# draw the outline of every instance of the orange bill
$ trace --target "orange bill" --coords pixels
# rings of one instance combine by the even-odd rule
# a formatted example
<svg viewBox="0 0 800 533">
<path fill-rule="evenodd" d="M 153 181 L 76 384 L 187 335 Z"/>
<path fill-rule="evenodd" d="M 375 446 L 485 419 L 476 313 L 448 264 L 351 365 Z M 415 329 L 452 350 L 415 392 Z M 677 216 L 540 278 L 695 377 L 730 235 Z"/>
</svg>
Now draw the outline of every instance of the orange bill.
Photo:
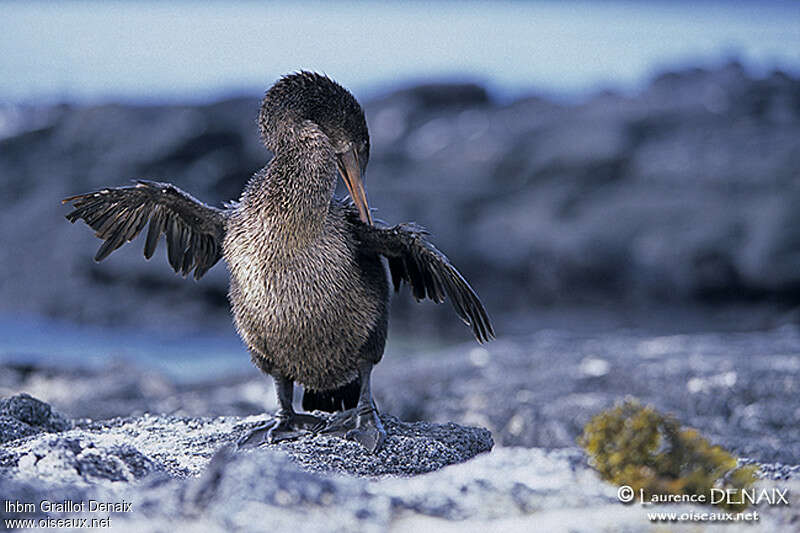
<svg viewBox="0 0 800 533">
<path fill-rule="evenodd" d="M 357 153 L 354 149 L 352 149 L 337 155 L 337 163 L 339 171 L 348 190 L 351 198 L 354 202 L 358 210 L 360 218 L 363 222 L 372 225 L 373 221 L 371 215 L 362 178 L 362 174 Z"/>
</svg>

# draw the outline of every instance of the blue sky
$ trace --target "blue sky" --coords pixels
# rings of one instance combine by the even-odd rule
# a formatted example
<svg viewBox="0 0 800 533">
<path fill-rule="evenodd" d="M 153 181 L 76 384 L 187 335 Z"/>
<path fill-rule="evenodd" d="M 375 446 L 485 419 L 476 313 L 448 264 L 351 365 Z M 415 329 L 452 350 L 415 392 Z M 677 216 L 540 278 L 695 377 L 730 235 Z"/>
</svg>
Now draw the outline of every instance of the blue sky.
<svg viewBox="0 0 800 533">
<path fill-rule="evenodd" d="M 83 101 L 112 100 L 157 101 L 170 100 L 204 101 L 228 94 L 261 92 L 283 73 L 303 68 L 322 70 L 363 95 L 413 81 L 432 79 L 466 79 L 484 83 L 498 94 L 513 95 L 531 90 L 574 96 L 602 87 L 634 89 L 663 67 L 712 66 L 735 56 L 757 75 L 778 68 L 800 73 L 800 2 L 494 2 L 385 3 L 381 2 L 310 3 L 284 2 L 109 2 L 2 2 L 0 10 L 0 102 L 51 100 Z"/>
</svg>

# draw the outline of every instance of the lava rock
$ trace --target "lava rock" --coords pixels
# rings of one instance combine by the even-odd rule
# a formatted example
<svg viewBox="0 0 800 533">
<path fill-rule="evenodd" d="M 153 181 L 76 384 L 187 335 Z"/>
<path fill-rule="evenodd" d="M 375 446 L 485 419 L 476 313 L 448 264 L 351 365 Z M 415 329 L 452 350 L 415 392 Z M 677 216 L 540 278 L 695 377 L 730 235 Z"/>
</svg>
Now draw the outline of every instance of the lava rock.
<svg viewBox="0 0 800 533">
<path fill-rule="evenodd" d="M 582 531 L 656 531 L 662 526 L 647 519 L 647 512 L 709 512 L 708 508 L 671 505 L 620 505 L 616 488 L 600 480 L 570 439 L 590 416 L 628 392 L 676 413 L 683 423 L 697 426 L 715 442 L 752 455 L 742 462 L 782 458 L 763 466 L 759 487 L 789 489 L 792 506 L 759 506 L 760 526 L 770 530 L 787 530 L 797 521 L 800 489 L 795 446 L 798 409 L 789 393 L 800 370 L 800 330 L 789 326 L 769 332 L 657 336 L 619 332 L 593 336 L 552 332 L 498 341 L 490 346 L 453 349 L 409 361 L 387 359 L 376 373 L 376 388 L 382 411 L 487 422 L 507 444 L 547 442 L 559 449 L 500 447 L 486 453 L 493 445 L 489 431 L 452 424 L 408 423 L 383 415 L 388 436 L 384 450 L 373 456 L 351 441 L 331 436 L 307 436 L 295 441 L 237 451 L 233 444 L 251 429 L 269 419 L 263 415 L 246 417 L 139 416 L 96 421 L 82 420 L 56 433 L 41 432 L 0 445 L 0 494 L 13 502 L 84 501 L 130 502 L 132 511 L 111 514 L 115 530 L 127 532 L 186 531 L 283 531 L 305 524 L 317 531 L 480 530 L 528 531 L 535 529 Z M 1 402 L 25 420 L 47 422 L 47 409 L 33 398 L 20 396 Z M 27 511 L 2 506 L 1 518 L 76 517 L 71 513 Z M 381 387 L 382 370 L 392 376 L 392 387 Z M 213 402 L 213 384 L 207 384 L 206 401 Z M 229 383 L 221 379 L 219 387 L 230 393 Z M 30 377 L 38 373 L 32 366 L 25 373 Z"/>
<path fill-rule="evenodd" d="M 0 491 L 23 502 L 58 497 L 75 501 L 95 500 L 131 503 L 131 512 L 112 514 L 114 530 L 137 532 L 176 531 L 231 531 L 258 532 L 295 530 L 299 524 L 320 532 L 410 530 L 438 531 L 491 530 L 498 527 L 505 531 L 564 530 L 583 532 L 604 531 L 660 531 L 664 525 L 649 521 L 648 512 L 711 512 L 710 508 L 672 505 L 620 505 L 616 488 L 602 481 L 585 463 L 582 453 L 575 449 L 548 451 L 539 449 L 499 448 L 488 454 L 481 454 L 470 461 L 418 476 L 370 478 L 325 474 L 305 470 L 276 446 L 238 453 L 226 446 L 217 451 L 202 474 L 186 479 L 153 475 L 137 483 L 99 483 L 82 487 L 75 486 L 70 494 L 65 486 L 44 489 L 0 477 Z M 797 481 L 788 481 L 778 487 L 791 493 L 792 506 L 760 506 L 759 526 L 772 531 L 790 528 L 797 518 Z M 700 530 L 714 531 L 715 525 L 697 524 Z M 48 513 L 54 517 L 76 516 L 65 513 Z M 764 488 L 775 486 L 773 482 L 761 482 Z"/>
<path fill-rule="evenodd" d="M 42 432 L 58 432 L 68 430 L 71 426 L 71 422 L 58 413 L 52 411 L 51 406 L 27 394 L 24 393 L 0 400 L 0 444 Z"/>
<path fill-rule="evenodd" d="M 11 476 L 19 479 L 46 478 L 59 483 L 72 483 L 98 480 L 129 481 L 141 478 L 156 471 L 163 471 L 176 478 L 195 475 L 205 468 L 212 455 L 220 448 L 237 440 L 248 430 L 265 421 L 264 416 L 243 418 L 234 417 L 202 418 L 147 415 L 92 422 L 79 422 L 74 429 L 62 424 L 61 433 L 30 437 L 4 446 L 0 455 L 0 464 L 10 469 Z M 491 450 L 494 442 L 486 429 L 463 427 L 453 424 L 404 423 L 392 417 L 384 417 L 388 438 L 379 453 L 371 454 L 358 444 L 340 437 L 310 434 L 297 440 L 268 446 L 286 451 L 296 463 L 309 471 L 336 472 L 365 476 L 400 475 L 413 475 L 436 470 L 450 464 L 466 461 L 479 454 Z"/>
<path fill-rule="evenodd" d="M 450 421 L 489 428 L 499 445 L 551 448 L 571 448 L 591 417 L 629 395 L 676 415 L 683 425 L 696 428 L 714 443 L 722 445 L 739 456 L 770 463 L 778 462 L 792 465 L 800 463 L 800 399 L 796 393 L 800 378 L 800 327 L 786 326 L 766 332 L 712 333 L 652 336 L 638 332 L 607 332 L 593 335 L 563 331 L 545 331 L 529 336 L 500 339 L 485 346 L 466 345 L 407 361 L 385 361 L 375 373 L 374 394 L 381 408 L 406 420 Z"/>
<path fill-rule="evenodd" d="M 318 472 L 336 472 L 367 476 L 398 475 L 416 475 L 441 469 L 445 466 L 466 461 L 479 454 L 490 451 L 494 445 L 490 432 L 482 428 L 460 426 L 455 424 L 405 423 L 392 416 L 382 415 L 381 419 L 387 432 L 387 438 L 381 449 L 374 454 L 366 453 L 363 447 L 357 443 L 336 437 L 320 435 L 306 437 L 280 444 L 297 463 L 307 470 Z"/>
</svg>

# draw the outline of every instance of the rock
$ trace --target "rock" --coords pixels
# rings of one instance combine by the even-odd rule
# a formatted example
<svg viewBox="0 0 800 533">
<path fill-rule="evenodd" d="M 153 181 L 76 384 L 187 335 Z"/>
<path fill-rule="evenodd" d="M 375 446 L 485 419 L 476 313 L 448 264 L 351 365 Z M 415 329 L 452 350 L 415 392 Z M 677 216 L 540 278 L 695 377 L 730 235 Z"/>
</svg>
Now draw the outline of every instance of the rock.
<svg viewBox="0 0 800 533">
<path fill-rule="evenodd" d="M 277 446 L 236 453 L 229 447 L 222 447 L 199 476 L 184 479 L 180 477 L 149 477 L 138 484 L 96 484 L 86 488 L 76 488 L 73 500 L 126 501 L 132 503 L 132 512 L 111 514 L 115 529 L 123 531 L 195 530 L 212 531 L 284 531 L 296 528 L 298 524 L 312 524 L 317 531 L 384 531 L 392 526 L 405 527 L 416 520 L 465 526 L 474 522 L 513 518 L 534 524 L 542 510 L 556 508 L 610 508 L 615 502 L 615 489 L 603 483 L 583 463 L 580 452 L 573 450 L 550 452 L 540 450 L 504 449 L 481 455 L 467 463 L 410 478 L 390 476 L 377 479 L 308 472 Z M 33 501 L 43 493 L 28 485 L 0 478 L 0 486 L 6 494 L 20 495 L 20 501 Z M 624 512 L 626 508 L 617 504 L 615 510 Z"/>
<path fill-rule="evenodd" d="M 45 501 L 62 502 L 67 500 L 78 501 L 85 501 L 89 499 L 89 495 L 97 492 L 88 486 L 64 485 L 53 485 L 38 479 L 30 482 L 25 482 L 4 477 L 0 469 L 0 487 L 5 501 L 14 502 L 12 507 L 5 503 L 0 508 L 0 519 L 6 529 L 12 529 L 4 520 L 23 519 L 37 519 L 44 518 L 49 514 L 41 510 L 40 502 Z M 34 504 L 34 511 L 25 509 L 24 504 Z"/>
<path fill-rule="evenodd" d="M 628 330 L 595 334 L 549 331 L 497 341 L 484 346 L 469 345 L 409 358 L 388 358 L 376 368 L 374 390 L 382 412 L 410 418 L 488 426 L 502 445 L 485 454 L 494 444 L 488 430 L 449 423 L 402 422 L 386 413 L 382 417 L 389 433 L 385 449 L 375 456 L 341 438 L 321 436 L 236 452 L 231 443 L 268 418 L 264 415 L 211 417 L 147 415 L 61 424 L 50 406 L 28 396 L 15 396 L 0 403 L 18 422 L 52 428 L 0 444 L 0 494 L 12 501 L 129 502 L 132 511 L 110 513 L 114 531 L 283 531 L 308 523 L 317 531 L 453 530 L 660 531 L 664 523 L 649 521 L 648 512 L 704 513 L 715 509 L 685 505 L 621 506 L 615 487 L 601 481 L 573 440 L 589 417 L 629 393 L 675 414 L 681 421 L 761 467 L 759 487 L 789 489 L 791 506 L 759 506 L 759 527 L 766 531 L 790 530 L 798 519 L 800 487 L 797 386 L 800 370 L 800 329 L 787 325 L 777 330 L 719 334 L 710 333 L 658 336 Z M 221 397 L 226 409 L 252 409 L 246 398 L 250 387 L 265 380 L 255 372 L 251 382 L 232 387 L 230 380 L 194 385 L 192 409 L 211 410 Z M 122 406 L 131 397 L 139 408 L 163 404 L 166 395 L 190 393 L 167 380 L 148 397 L 144 389 L 120 390 L 118 400 L 102 382 L 115 383 L 118 378 L 100 367 L 88 373 L 111 404 Z M 54 388 L 69 387 L 83 370 L 71 365 L 60 382 L 56 366 L 2 368 L 3 386 L 35 384 L 40 371 Z M 103 518 L 109 514 L 31 511 L 0 506 L 0 518 Z M 88 387 L 76 387 L 74 405 L 87 410 Z M 125 367 L 130 383 L 142 383 L 149 372 Z M 725 524 L 732 531 L 751 531 L 754 524 L 741 522 Z M 700 531 L 718 529 L 713 525 L 692 523 Z M 70 414 L 67 396 L 58 410 Z"/>
<path fill-rule="evenodd" d="M 759 462 L 800 464 L 800 403 L 795 392 L 800 382 L 800 327 L 787 326 L 767 332 L 714 333 L 656 336 L 635 332 L 606 332 L 593 335 L 563 331 L 543 331 L 532 335 L 501 339 L 482 347 L 466 345 L 404 361 L 388 360 L 376 368 L 373 393 L 382 409 L 406 420 L 450 421 L 489 428 L 499 445 L 551 448 L 572 447 L 590 417 L 629 395 L 676 415 L 683 425 L 697 428 L 714 443 L 722 445 L 739 455 Z"/>
<path fill-rule="evenodd" d="M 60 432 L 71 428 L 71 423 L 60 414 L 52 411 L 51 406 L 24 393 L 0 400 L 0 443 L 2 443 L 43 432 Z"/>
<path fill-rule="evenodd" d="M 249 429 L 264 421 L 264 416 L 243 418 L 231 417 L 203 418 L 146 415 L 142 417 L 132 417 L 93 422 L 79 422 L 73 430 L 64 425 L 57 435 L 48 434 L 19 440 L 5 446 L 0 457 L 0 463 L 11 470 L 6 472 L 7 476 L 23 480 L 47 479 L 54 483 L 69 484 L 102 480 L 113 481 L 133 481 L 160 470 L 174 477 L 196 475 L 205 468 L 212 455 L 220 448 L 235 441 Z M 358 444 L 339 437 L 321 435 L 305 437 L 270 447 L 285 451 L 296 463 L 309 471 L 346 473 L 360 476 L 411 475 L 437 470 L 447 465 L 465 461 L 492 448 L 493 442 L 490 433 L 484 429 L 463 427 L 452 424 L 405 423 L 388 416 L 383 419 L 388 435 L 383 448 L 376 454 L 370 454 Z M 32 398 L 19 396 L 8 399 L 5 403 L 20 404 L 22 399 L 50 407 Z"/>
<path fill-rule="evenodd" d="M 477 457 L 469 463 L 411 478 L 390 477 L 377 480 L 356 479 L 348 477 L 325 477 L 298 469 L 296 464 L 277 453 L 220 454 L 214 458 L 208 472 L 198 480 L 189 483 L 186 490 L 190 505 L 219 524 L 236 530 L 261 531 L 266 525 L 252 522 L 254 514 L 271 517 L 269 526 L 280 530 L 288 528 L 305 513 L 304 522 L 327 531 L 382 531 L 392 524 L 401 525 L 411 517 L 422 517 L 464 524 L 468 521 L 528 516 L 543 509 L 563 505 L 567 491 L 571 491 L 576 508 L 611 504 L 616 490 L 599 481 L 582 463 L 580 452 L 573 450 L 549 453 L 541 450 L 504 449 Z"/>
<path fill-rule="evenodd" d="M 367 476 L 398 475 L 415 475 L 438 470 L 448 465 L 463 462 L 479 454 L 491 450 L 494 444 L 490 432 L 482 428 L 464 427 L 453 424 L 405 423 L 390 415 L 382 415 L 382 420 L 387 431 L 387 439 L 381 450 L 374 454 L 367 454 L 359 444 L 336 437 L 317 436 L 301 438 L 281 445 L 299 465 L 310 471 L 326 472 L 330 471 Z"/>
<path fill-rule="evenodd" d="M 601 481 L 587 465 L 578 449 L 547 451 L 539 449 L 499 448 L 488 454 L 482 454 L 469 461 L 415 477 L 366 478 L 308 472 L 275 446 L 238 454 L 225 446 L 217 452 L 200 475 L 187 478 L 158 476 L 146 478 L 139 483 L 95 484 L 66 491 L 65 487 L 45 489 L 0 477 L 0 491 L 22 502 L 63 499 L 81 503 L 90 500 L 129 503 L 130 511 L 111 513 L 113 529 L 126 532 L 187 531 L 230 531 L 257 532 L 294 530 L 301 524 L 320 532 L 405 530 L 474 531 L 500 527 L 505 531 L 527 531 L 540 528 L 555 531 L 660 531 L 664 525 L 648 520 L 648 512 L 711 512 L 711 508 L 694 506 L 619 504 L 616 488 Z M 781 530 L 798 518 L 793 506 L 759 506 L 759 526 L 765 530 Z M 794 506 L 799 483 L 794 481 L 781 484 L 782 490 L 789 489 Z M 47 513 L 52 517 L 107 516 L 88 513 Z M 725 527 L 738 531 L 741 525 L 752 529 L 752 523 L 732 523 Z M 713 531 L 717 525 L 696 524 L 700 531 Z M 29 518 L 33 513 L 11 513 L 10 517 Z"/>
<path fill-rule="evenodd" d="M 95 482 L 103 480 L 114 482 L 135 480 L 159 469 L 155 463 L 132 446 L 121 442 L 114 443 L 96 442 L 86 438 L 78 432 L 69 432 L 65 435 L 53 436 L 37 441 L 29 446 L 24 445 L 11 452 L 12 460 L 4 459 L 4 463 L 17 469 L 15 475 L 20 478 L 46 480 L 60 484 L 86 482 Z"/>
<path fill-rule="evenodd" d="M 333 531 L 358 530 L 362 522 L 374 526 L 374 522 L 386 524 L 388 520 L 388 505 L 375 505 L 374 498 L 366 492 L 365 480 L 342 477 L 329 477 L 303 470 L 286 455 L 272 450 L 257 450 L 248 454 L 220 453 L 215 457 L 207 472 L 199 479 L 185 485 L 187 501 L 179 512 L 189 510 L 197 522 L 208 520 L 227 530 L 256 531 L 271 528 L 278 530 L 289 530 L 301 523 L 318 525 Z M 263 520 L 253 520 L 257 516 Z"/>
</svg>

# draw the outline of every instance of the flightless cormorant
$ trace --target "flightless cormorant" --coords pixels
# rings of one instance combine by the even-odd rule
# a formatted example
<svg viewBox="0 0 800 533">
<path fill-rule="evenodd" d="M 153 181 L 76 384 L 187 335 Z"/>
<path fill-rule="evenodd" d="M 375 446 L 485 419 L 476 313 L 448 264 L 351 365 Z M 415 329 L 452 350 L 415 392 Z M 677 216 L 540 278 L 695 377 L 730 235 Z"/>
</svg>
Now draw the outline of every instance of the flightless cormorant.
<svg viewBox="0 0 800 533">
<path fill-rule="evenodd" d="M 94 258 L 99 261 L 140 233 L 149 222 L 143 255 L 150 259 L 162 234 L 166 239 L 169 263 L 177 273 L 201 278 L 220 258 L 225 258 L 230 276 L 229 297 L 237 330 L 250 351 L 254 364 L 274 378 L 280 408 L 275 418 L 239 441 L 244 446 L 296 437 L 306 431 L 327 431 L 347 436 L 374 452 L 386 437 L 370 392 L 371 369 L 382 358 L 387 330 L 389 287 L 388 268 L 395 291 L 406 281 L 415 297 L 441 302 L 448 297 L 457 313 L 481 343 L 494 337 L 493 327 L 477 295 L 444 255 L 426 240 L 426 232 L 414 224 L 374 225 L 362 180 L 369 157 L 369 137 L 363 110 L 351 93 L 325 75 L 300 71 L 280 79 L 266 92 L 257 120 L 264 143 L 275 157 L 249 180 L 239 201 L 215 209 L 168 183 L 140 180 L 134 185 L 107 189 L 66 198 L 75 208 L 66 218 L 72 223 L 82 218 L 104 242 Z M 342 411 L 326 423 L 318 416 L 296 413 L 292 404 L 294 381 L 304 386 L 304 410 Z M 339 173 L 349 190 L 351 201 L 333 197 Z"/>
</svg>

